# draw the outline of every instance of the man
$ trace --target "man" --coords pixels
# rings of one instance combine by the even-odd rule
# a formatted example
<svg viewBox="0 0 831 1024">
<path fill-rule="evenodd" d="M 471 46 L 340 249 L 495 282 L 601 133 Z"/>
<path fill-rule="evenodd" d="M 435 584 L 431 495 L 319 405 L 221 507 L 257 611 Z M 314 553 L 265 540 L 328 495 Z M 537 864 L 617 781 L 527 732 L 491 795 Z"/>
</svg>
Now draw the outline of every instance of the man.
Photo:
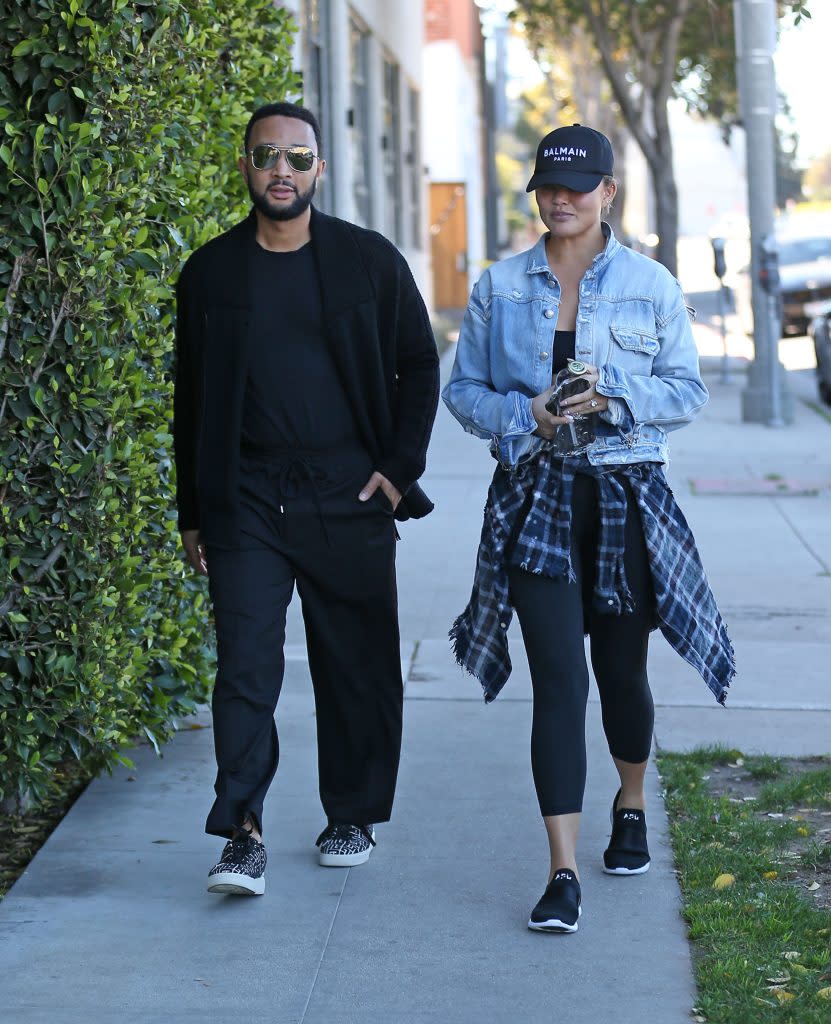
<svg viewBox="0 0 831 1024">
<path fill-rule="evenodd" d="M 230 839 L 208 878 L 211 892 L 254 894 L 264 893 L 263 799 L 277 769 L 279 749 L 274 713 L 282 682 L 286 610 L 296 584 L 301 599 L 316 706 L 320 797 L 329 823 L 316 841 L 322 866 L 347 866 L 365 862 L 375 844 L 374 824 L 390 819 L 400 751 L 403 685 L 401 675 L 394 558 L 397 533 L 394 521 L 425 516 L 433 506 L 418 486 L 438 399 L 438 358 L 426 310 L 403 256 L 383 236 L 318 212 L 311 204 L 324 165 L 318 122 L 309 110 L 287 102 L 259 107 L 248 123 L 239 167 L 254 206 L 248 218 L 195 252 L 184 267 L 177 289 L 177 365 L 174 417 L 179 525 L 189 564 L 208 576 L 217 632 L 218 668 L 212 705 L 218 772 L 206 832 Z"/>
</svg>

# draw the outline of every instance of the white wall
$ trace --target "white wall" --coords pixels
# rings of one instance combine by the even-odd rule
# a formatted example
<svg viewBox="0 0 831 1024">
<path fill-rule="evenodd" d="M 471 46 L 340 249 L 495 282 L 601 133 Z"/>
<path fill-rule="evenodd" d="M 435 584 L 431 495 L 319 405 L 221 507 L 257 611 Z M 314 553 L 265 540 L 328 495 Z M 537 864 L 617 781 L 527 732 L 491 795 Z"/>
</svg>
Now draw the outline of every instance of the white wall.
<svg viewBox="0 0 831 1024">
<path fill-rule="evenodd" d="M 383 59 L 391 59 L 399 65 L 401 138 L 403 203 L 403 231 L 399 244 L 423 293 L 429 297 L 429 255 L 427 241 L 428 199 L 425 180 L 421 181 L 421 222 L 417 238 L 413 235 L 410 199 L 403 163 L 408 146 L 408 86 L 422 92 L 423 3 L 419 0 L 392 2 L 383 0 L 321 0 L 328 21 L 326 62 L 329 82 L 325 145 L 328 181 L 332 194 L 332 214 L 347 220 L 357 220 L 352 191 L 352 149 L 347 118 L 351 103 L 349 58 L 350 18 L 354 15 L 370 33 L 369 52 L 368 103 L 369 119 L 367 152 L 363 155 L 369 171 L 371 204 L 371 227 L 392 238 L 394 233 L 393 225 L 385 224 L 384 184 L 382 150 Z M 302 29 L 302 0 L 288 0 L 284 5 L 293 12 Z M 296 38 L 294 56 L 296 67 L 303 67 L 302 30 Z M 424 164 L 423 139 L 419 166 Z"/>
<path fill-rule="evenodd" d="M 670 102 L 670 126 L 673 142 L 673 162 L 679 202 L 679 236 L 706 236 L 714 232 L 734 231 L 747 214 L 747 191 L 745 169 L 745 138 L 743 129 L 733 129 L 728 147 L 724 142 L 717 124 L 688 114 L 680 102 Z M 649 172 L 644 158 L 638 146 L 631 139 L 627 146 L 625 228 L 637 238 L 655 229 Z"/>
<path fill-rule="evenodd" d="M 461 182 L 465 184 L 468 240 L 468 276 L 470 289 L 481 275 L 485 256 L 485 234 L 482 138 L 478 74 L 475 64 L 467 63 L 457 44 L 451 40 L 440 40 L 424 46 L 423 62 L 424 74 L 423 99 L 423 149 L 429 180 L 433 182 Z"/>
</svg>

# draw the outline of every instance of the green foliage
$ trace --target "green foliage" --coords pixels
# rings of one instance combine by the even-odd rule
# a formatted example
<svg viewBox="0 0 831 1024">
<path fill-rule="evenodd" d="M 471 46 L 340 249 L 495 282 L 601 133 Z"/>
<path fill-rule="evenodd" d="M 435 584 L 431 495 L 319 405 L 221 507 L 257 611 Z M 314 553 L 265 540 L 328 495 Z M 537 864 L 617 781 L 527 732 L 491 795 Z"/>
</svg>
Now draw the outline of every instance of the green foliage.
<svg viewBox="0 0 831 1024">
<path fill-rule="evenodd" d="M 666 55 L 667 27 L 677 16 L 678 3 L 648 0 L 557 0 L 519 0 L 514 16 L 526 22 L 532 39 L 557 40 L 567 55 L 570 33 L 562 34 L 561 26 L 582 27 L 599 42 L 591 17 L 591 12 L 607 35 L 612 59 L 628 69 L 629 85 L 644 85 L 648 88 L 656 79 Z M 669 53 L 673 66 L 673 90 L 691 109 L 729 125 L 736 122 L 738 104 L 734 23 L 734 0 L 697 0 L 691 4 L 681 24 L 674 53 Z M 800 0 L 777 0 L 777 10 L 781 23 L 798 24 L 811 17 L 808 5 Z"/>
<path fill-rule="evenodd" d="M 146 736 L 157 748 L 174 726 L 174 719 L 205 697 L 211 662 L 204 585 L 183 569 L 174 520 L 171 444 L 173 284 L 186 253 L 239 218 L 247 206 L 235 164 L 247 115 L 257 105 L 298 91 L 290 66 L 292 25 L 286 12 L 263 0 L 25 0 L 0 7 L 0 115 L 6 127 L 0 143 L 0 227 L 4 240 L 0 269 L 0 798 L 44 796 L 52 768 L 70 756 L 112 765 L 135 736 Z"/>
</svg>

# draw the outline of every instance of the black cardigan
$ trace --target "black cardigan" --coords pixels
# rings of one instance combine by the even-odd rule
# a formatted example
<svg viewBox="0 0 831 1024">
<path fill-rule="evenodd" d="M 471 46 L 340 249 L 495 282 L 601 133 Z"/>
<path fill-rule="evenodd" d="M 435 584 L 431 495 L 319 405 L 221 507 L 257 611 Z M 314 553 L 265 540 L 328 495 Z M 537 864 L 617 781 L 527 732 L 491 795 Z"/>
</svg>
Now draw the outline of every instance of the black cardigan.
<svg viewBox="0 0 831 1024">
<path fill-rule="evenodd" d="M 403 256 L 395 246 L 379 234 L 311 209 L 311 242 L 321 282 L 324 331 L 349 400 L 360 437 L 376 467 L 404 496 L 395 515 L 399 520 L 424 516 L 434 507 L 415 481 L 424 473 L 427 447 L 438 403 L 438 355 L 426 308 Z M 177 285 L 177 360 L 174 399 L 174 440 L 177 474 L 177 499 L 179 530 L 199 529 L 205 542 L 234 543 L 238 528 L 239 454 L 243 403 L 247 373 L 248 328 L 251 308 L 248 266 L 256 231 L 254 211 L 244 220 L 195 251 L 186 262 Z"/>
</svg>

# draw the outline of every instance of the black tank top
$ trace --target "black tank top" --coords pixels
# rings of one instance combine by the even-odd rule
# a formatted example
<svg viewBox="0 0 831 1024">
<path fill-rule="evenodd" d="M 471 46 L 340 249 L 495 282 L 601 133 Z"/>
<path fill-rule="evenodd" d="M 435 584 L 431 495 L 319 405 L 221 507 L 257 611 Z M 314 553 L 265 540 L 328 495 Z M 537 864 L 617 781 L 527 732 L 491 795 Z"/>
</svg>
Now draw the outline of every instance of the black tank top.
<svg viewBox="0 0 831 1024">
<path fill-rule="evenodd" d="M 554 337 L 554 351 L 552 368 L 554 375 L 565 368 L 567 361 L 575 358 L 576 331 L 570 331 L 556 330 Z"/>
</svg>

